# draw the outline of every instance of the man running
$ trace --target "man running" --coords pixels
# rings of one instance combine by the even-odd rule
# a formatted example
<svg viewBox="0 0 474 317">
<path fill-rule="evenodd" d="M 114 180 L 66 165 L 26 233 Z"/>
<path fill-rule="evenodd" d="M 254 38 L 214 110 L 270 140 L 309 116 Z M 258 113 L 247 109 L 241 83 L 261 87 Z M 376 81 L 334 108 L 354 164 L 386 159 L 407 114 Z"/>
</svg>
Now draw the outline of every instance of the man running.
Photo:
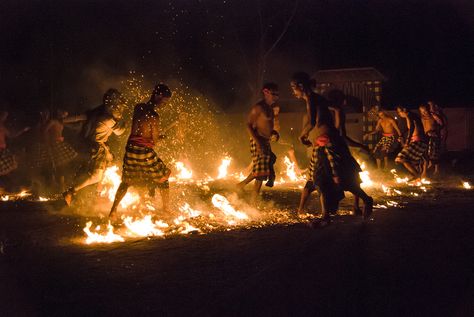
<svg viewBox="0 0 474 317">
<path fill-rule="evenodd" d="M 64 200 L 68 206 L 72 203 L 73 197 L 78 191 L 90 185 L 96 184 L 102 181 L 105 170 L 109 163 L 114 159 L 108 144 L 108 139 L 112 134 L 121 135 L 125 130 L 122 120 L 123 100 L 121 94 L 115 89 L 109 89 L 104 95 L 103 100 L 103 104 L 90 111 L 78 116 L 68 117 L 63 120 L 64 123 L 71 123 L 85 121 L 82 131 L 82 135 L 85 140 L 84 144 L 87 146 L 88 158 L 87 163 L 81 168 L 75 181 L 71 187 L 63 193 Z"/>
<path fill-rule="evenodd" d="M 156 188 L 159 188 L 162 198 L 164 212 L 168 212 L 169 202 L 169 184 L 168 179 L 171 172 L 166 166 L 153 149 L 162 136 L 160 134 L 158 109 L 167 103 L 172 94 L 170 90 L 165 84 L 158 84 L 153 91 L 150 100 L 146 103 L 136 105 L 134 110 L 131 133 L 126 146 L 126 151 L 123 162 L 123 166 L 122 181 L 116 193 L 109 217 L 115 218 L 118 206 L 125 195 L 130 186 L 140 186 L 148 188 L 150 196 L 154 196 Z"/>
<path fill-rule="evenodd" d="M 270 144 L 270 140 L 274 135 L 276 140 L 280 136 L 274 129 L 274 112 L 272 105 L 279 99 L 278 86 L 274 83 L 265 83 L 262 89 L 263 99 L 253 106 L 251 108 L 247 121 L 247 129 L 250 136 L 250 147 L 252 159 L 252 170 L 245 180 L 244 180 L 237 185 L 240 190 L 246 185 L 255 179 L 254 188 L 252 194 L 252 201 L 256 200 L 260 191 L 263 181 L 267 180 L 266 186 L 272 187 L 274 183 L 275 177 L 274 165 L 276 160 L 276 156 L 272 151 Z"/>
</svg>

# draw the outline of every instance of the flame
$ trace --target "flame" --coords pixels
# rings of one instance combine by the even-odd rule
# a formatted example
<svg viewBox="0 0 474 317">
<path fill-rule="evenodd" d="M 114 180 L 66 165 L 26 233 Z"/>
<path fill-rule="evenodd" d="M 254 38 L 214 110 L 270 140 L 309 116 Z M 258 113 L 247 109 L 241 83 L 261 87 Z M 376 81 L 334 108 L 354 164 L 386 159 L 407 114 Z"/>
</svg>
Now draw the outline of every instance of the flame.
<svg viewBox="0 0 474 317">
<path fill-rule="evenodd" d="M 362 170 L 363 171 L 359 172 L 359 175 L 362 181 L 361 186 L 364 187 L 369 187 L 374 185 L 374 183 L 371 179 L 369 173 L 369 172 L 366 168 L 365 162 L 359 162 L 360 166 Z"/>
<path fill-rule="evenodd" d="M 472 187 L 469 182 L 465 181 L 462 183 L 462 184 L 465 189 L 471 189 Z"/>
<path fill-rule="evenodd" d="M 286 174 L 289 179 L 294 182 L 298 181 L 299 179 L 295 171 L 295 163 L 290 161 L 289 157 L 285 156 L 284 159 L 284 163 L 286 166 Z"/>
<path fill-rule="evenodd" d="M 190 218 L 192 218 L 197 217 L 201 215 L 201 211 L 196 210 L 192 209 L 188 203 L 186 203 L 181 207 L 179 207 L 179 210 L 184 213 L 188 214 Z"/>
<path fill-rule="evenodd" d="M 115 165 L 114 166 L 108 167 L 104 173 L 104 176 L 102 181 L 103 189 L 99 196 L 107 197 L 112 203 L 114 201 L 117 190 L 121 182 L 121 178 L 118 173 L 119 167 Z M 140 198 L 138 194 L 134 192 L 129 190 L 123 198 L 120 204 L 121 208 L 126 208 L 138 202 Z"/>
<path fill-rule="evenodd" d="M 224 157 L 226 158 L 222 159 L 222 162 L 218 169 L 218 174 L 217 179 L 221 179 L 226 177 L 227 175 L 227 170 L 231 162 L 231 158 L 229 157 Z"/>
<path fill-rule="evenodd" d="M 236 211 L 230 204 L 228 200 L 223 196 L 218 194 L 214 194 L 212 198 L 212 202 L 215 207 L 223 212 L 226 216 L 234 218 L 236 218 L 239 220 L 246 220 L 249 218 L 248 217 L 245 213 L 240 211 Z M 232 224 L 236 224 L 234 220 L 229 220 L 228 223 L 232 225 Z"/>
<path fill-rule="evenodd" d="M 97 243 L 104 243 L 123 242 L 124 240 L 123 236 L 118 235 L 113 232 L 114 228 L 113 227 L 109 222 L 107 226 L 107 233 L 105 234 L 101 234 L 96 232 L 92 232 L 91 233 L 90 228 L 92 225 L 92 221 L 90 221 L 86 223 L 86 227 L 82 230 L 87 234 L 86 243 L 86 244 Z M 96 230 L 100 230 L 100 227 L 97 227 Z"/>
<path fill-rule="evenodd" d="M 135 220 L 131 217 L 126 217 L 123 222 L 128 230 L 126 235 L 131 236 L 146 237 L 149 236 L 163 236 L 164 232 L 158 228 L 163 227 L 167 227 L 168 225 L 162 222 L 152 222 L 152 215 L 146 215 L 144 218 Z"/>
<path fill-rule="evenodd" d="M 192 171 L 185 166 L 183 162 L 178 161 L 178 162 L 175 163 L 175 166 L 178 171 L 178 174 L 176 175 L 177 179 L 191 179 L 192 177 Z"/>
</svg>

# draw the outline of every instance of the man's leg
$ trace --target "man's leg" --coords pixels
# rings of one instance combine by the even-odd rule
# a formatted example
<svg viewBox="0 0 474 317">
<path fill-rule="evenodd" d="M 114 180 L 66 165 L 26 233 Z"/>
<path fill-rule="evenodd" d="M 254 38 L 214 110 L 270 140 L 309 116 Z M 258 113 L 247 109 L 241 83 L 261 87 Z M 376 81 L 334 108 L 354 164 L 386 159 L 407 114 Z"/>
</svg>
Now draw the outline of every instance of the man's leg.
<svg viewBox="0 0 474 317">
<path fill-rule="evenodd" d="M 376 158 L 377 169 L 380 170 L 382 169 L 381 160 L 382 159 Z"/>
<path fill-rule="evenodd" d="M 90 185 L 92 185 L 100 182 L 101 181 L 104 174 L 104 170 L 103 169 L 99 169 L 94 171 L 91 175 L 85 174 L 80 177 L 82 180 L 77 183 L 71 187 L 65 192 L 63 193 L 64 201 L 65 199 L 67 206 L 71 205 L 73 197 L 74 194 L 78 191 Z"/>
<path fill-rule="evenodd" d="M 241 190 L 249 183 L 253 180 L 255 179 L 255 178 L 251 172 L 247 177 L 247 178 L 242 181 L 241 182 L 237 184 L 238 189 Z"/>
<path fill-rule="evenodd" d="M 365 192 L 360 186 L 353 186 L 349 191 L 356 197 L 362 199 L 364 203 L 363 215 L 365 219 L 369 218 L 372 212 L 373 206 L 373 198 L 368 195 Z"/>
<path fill-rule="evenodd" d="M 164 188 L 160 188 L 160 192 L 162 199 L 163 208 L 163 212 L 167 213 L 170 211 L 169 208 L 169 200 L 170 202 L 169 193 L 169 188 L 166 188 L 162 187 Z"/>
<path fill-rule="evenodd" d="M 259 195 L 262 184 L 262 180 L 258 180 L 256 179 L 254 183 L 254 187 L 252 193 L 251 199 L 252 203 L 256 203 Z"/>
<path fill-rule="evenodd" d="M 384 165 L 383 170 L 389 170 L 389 166 L 388 155 L 387 155 L 385 156 L 384 157 Z"/>
<path fill-rule="evenodd" d="M 304 209 L 308 200 L 309 200 L 311 194 L 314 190 L 314 186 L 312 182 L 307 182 L 301 193 L 299 206 L 297 212 L 298 215 L 304 213 Z"/>
<path fill-rule="evenodd" d="M 111 210 L 109 214 L 109 218 L 114 218 L 116 217 L 116 213 L 118 206 L 123 198 L 127 192 L 129 185 L 125 183 L 122 182 L 117 190 L 113 204 Z"/>
</svg>

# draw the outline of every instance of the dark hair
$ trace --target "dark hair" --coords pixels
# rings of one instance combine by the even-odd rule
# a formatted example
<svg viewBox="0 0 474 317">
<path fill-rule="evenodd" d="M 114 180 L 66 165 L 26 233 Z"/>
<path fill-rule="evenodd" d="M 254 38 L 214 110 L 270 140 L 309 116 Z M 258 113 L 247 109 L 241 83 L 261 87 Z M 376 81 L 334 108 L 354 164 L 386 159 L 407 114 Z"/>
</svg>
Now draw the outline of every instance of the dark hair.
<svg viewBox="0 0 474 317">
<path fill-rule="evenodd" d="M 396 110 L 399 110 L 403 112 L 409 112 L 409 111 L 406 107 L 399 105 L 400 106 L 396 106 Z"/>
<path fill-rule="evenodd" d="M 301 85 L 302 86 L 304 90 L 311 90 L 312 85 L 315 85 L 315 81 L 311 79 L 311 78 L 308 73 L 302 72 L 297 72 L 293 74 L 292 79 L 297 85 Z"/>
<path fill-rule="evenodd" d="M 272 82 L 267 82 L 263 84 L 262 91 L 263 89 L 267 89 L 271 91 L 278 91 L 278 85 L 276 83 Z"/>
<path fill-rule="evenodd" d="M 153 96 L 159 95 L 163 97 L 170 98 L 172 94 L 171 91 L 168 86 L 162 83 L 160 83 L 155 86 L 152 93 Z"/>
<path fill-rule="evenodd" d="M 122 94 L 116 89 L 114 88 L 110 88 L 104 93 L 103 98 L 103 103 L 106 104 L 112 105 L 116 105 L 123 102 Z"/>
</svg>

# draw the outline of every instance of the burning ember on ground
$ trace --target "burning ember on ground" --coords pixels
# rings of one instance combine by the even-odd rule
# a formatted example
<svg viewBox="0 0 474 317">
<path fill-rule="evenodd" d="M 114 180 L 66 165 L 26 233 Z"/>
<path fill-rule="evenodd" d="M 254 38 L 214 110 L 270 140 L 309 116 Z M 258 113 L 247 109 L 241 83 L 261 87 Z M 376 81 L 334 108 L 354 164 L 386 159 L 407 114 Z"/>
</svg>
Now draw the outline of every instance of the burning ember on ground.
<svg viewBox="0 0 474 317">
<path fill-rule="evenodd" d="M 288 211 L 275 209 L 259 210 L 249 206 L 235 194 L 230 195 L 213 193 L 210 199 L 201 200 L 191 195 L 188 187 L 188 191 L 183 190 L 175 199 L 181 200 L 168 216 L 161 213 L 161 205 L 155 206 L 153 201 L 145 199 L 132 189 L 123 200 L 121 206 L 123 215 L 121 221 L 114 227 L 111 223 L 94 227 L 91 221 L 87 223 L 84 229 L 87 244 L 121 242 L 130 239 L 145 237 L 165 237 L 171 235 L 203 234 L 216 230 L 229 230 L 240 227 L 248 228 L 265 226 L 279 223 L 284 224 L 295 223 L 314 219 L 317 215 L 309 214 L 305 219 L 295 217 Z M 391 170 L 392 178 L 385 179 L 384 183 L 380 182 L 380 176 L 372 179 L 365 163 L 360 161 L 362 170 L 360 174 L 362 185 L 375 199 L 374 209 L 384 210 L 402 206 L 403 197 L 420 197 L 431 189 L 430 181 L 423 179 L 416 181 L 408 182 L 408 178 L 401 178 L 395 169 Z M 201 179 L 193 179 L 193 171 L 182 162 L 174 162 L 177 171 L 175 188 L 179 188 L 180 184 L 191 184 L 208 195 L 213 191 L 212 183 L 215 179 L 207 175 Z M 288 189 L 297 190 L 292 184 L 301 184 L 305 179 L 295 171 L 295 165 L 288 157 L 284 157 L 283 162 L 286 169 L 283 169 L 277 186 Z M 112 202 L 116 191 L 120 183 L 119 170 L 117 166 L 112 166 L 106 171 L 101 194 Z M 217 168 L 218 172 L 216 179 L 228 179 L 234 181 L 245 178 L 242 172 L 229 175 L 228 169 L 232 160 L 230 157 L 225 157 Z M 468 189 L 472 188 L 468 182 L 463 182 L 463 187 Z M 134 212 L 134 216 L 129 216 L 130 212 Z"/>
<path fill-rule="evenodd" d="M 471 189 L 472 187 L 469 182 L 465 181 L 463 183 L 463 187 L 466 189 Z"/>
</svg>

